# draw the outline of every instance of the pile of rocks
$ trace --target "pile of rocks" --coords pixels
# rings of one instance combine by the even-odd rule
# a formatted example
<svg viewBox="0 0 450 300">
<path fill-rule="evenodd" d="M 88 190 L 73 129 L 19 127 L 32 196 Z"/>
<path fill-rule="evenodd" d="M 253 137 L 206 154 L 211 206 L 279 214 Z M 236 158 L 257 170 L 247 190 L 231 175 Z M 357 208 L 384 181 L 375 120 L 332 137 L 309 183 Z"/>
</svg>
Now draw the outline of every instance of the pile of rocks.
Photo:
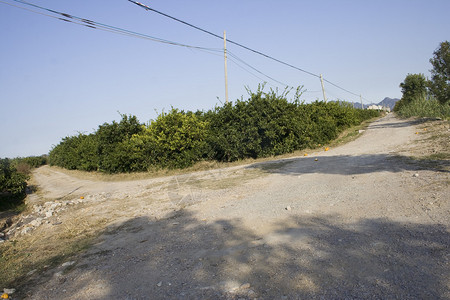
<svg viewBox="0 0 450 300">
<path fill-rule="evenodd" d="M 0 234 L 0 242 L 15 236 L 29 234 L 35 229 L 43 224 L 50 224 L 57 225 L 61 223 L 56 218 L 59 213 L 67 209 L 71 206 L 86 202 L 86 200 L 82 199 L 74 199 L 76 200 L 52 201 L 48 201 L 41 205 L 36 205 L 34 206 L 31 214 L 21 216 L 16 222 L 3 233 Z"/>
</svg>

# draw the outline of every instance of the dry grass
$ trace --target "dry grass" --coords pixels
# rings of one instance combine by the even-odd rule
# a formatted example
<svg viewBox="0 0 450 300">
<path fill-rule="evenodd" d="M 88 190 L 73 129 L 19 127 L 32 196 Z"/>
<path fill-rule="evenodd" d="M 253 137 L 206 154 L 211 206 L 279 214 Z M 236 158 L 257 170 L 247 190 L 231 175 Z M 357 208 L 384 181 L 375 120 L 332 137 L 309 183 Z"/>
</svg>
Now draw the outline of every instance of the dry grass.
<svg viewBox="0 0 450 300">
<path fill-rule="evenodd" d="M 44 224 L 39 227 L 30 235 L 21 236 L 17 238 L 8 240 L 0 245 L 0 281 L 4 287 L 13 287 L 19 290 L 25 282 L 36 281 L 42 280 L 41 275 L 56 266 L 70 260 L 75 255 L 88 248 L 97 234 L 97 232 L 105 227 L 107 222 L 105 219 L 95 220 L 91 220 L 78 216 L 67 220 L 59 225 Z"/>
<path fill-rule="evenodd" d="M 446 120 L 429 120 L 417 126 L 417 134 L 421 135 L 412 151 L 413 157 L 419 160 L 427 160 L 444 161 L 450 159 L 450 121 Z"/>
</svg>

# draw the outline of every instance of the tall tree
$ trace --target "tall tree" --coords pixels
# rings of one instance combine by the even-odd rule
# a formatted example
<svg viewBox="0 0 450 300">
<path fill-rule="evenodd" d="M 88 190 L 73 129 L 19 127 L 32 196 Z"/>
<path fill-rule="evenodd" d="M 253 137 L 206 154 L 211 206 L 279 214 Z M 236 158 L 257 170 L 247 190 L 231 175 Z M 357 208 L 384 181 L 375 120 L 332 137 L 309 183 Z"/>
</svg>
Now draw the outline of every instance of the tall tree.
<svg viewBox="0 0 450 300">
<path fill-rule="evenodd" d="M 431 80 L 429 83 L 430 92 L 442 103 L 450 103 L 450 43 L 446 41 L 440 44 L 439 48 L 434 51 L 434 56 L 430 59 L 430 63 L 433 65 L 433 69 L 430 71 L 432 75 Z"/>
<path fill-rule="evenodd" d="M 427 80 L 423 74 L 408 74 L 405 79 L 400 85 L 403 94 L 402 99 L 405 103 L 405 104 L 419 98 L 425 98 L 427 90 Z"/>
</svg>

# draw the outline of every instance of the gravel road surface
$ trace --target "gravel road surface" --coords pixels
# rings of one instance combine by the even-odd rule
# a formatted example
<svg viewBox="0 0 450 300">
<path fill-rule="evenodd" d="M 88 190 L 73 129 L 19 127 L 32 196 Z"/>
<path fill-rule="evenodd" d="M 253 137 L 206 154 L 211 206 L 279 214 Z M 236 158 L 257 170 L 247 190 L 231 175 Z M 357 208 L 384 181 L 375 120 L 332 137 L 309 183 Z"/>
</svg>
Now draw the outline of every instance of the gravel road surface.
<svg viewBox="0 0 450 300">
<path fill-rule="evenodd" d="M 53 227 L 89 225 L 99 233 L 93 246 L 71 259 L 70 263 L 47 272 L 45 282 L 29 288 L 27 299 L 298 299 L 450 299 L 450 235 L 449 172 L 447 168 L 408 159 L 419 139 L 417 124 L 406 120 L 399 120 L 391 114 L 371 124 L 358 139 L 342 146 L 300 157 L 163 178 L 117 182 L 105 182 L 81 179 L 47 166 L 34 171 L 34 179 L 47 201 L 60 202 L 84 197 L 83 201 L 53 215 L 61 225 L 44 224 L 34 231 L 44 237 Z"/>
</svg>

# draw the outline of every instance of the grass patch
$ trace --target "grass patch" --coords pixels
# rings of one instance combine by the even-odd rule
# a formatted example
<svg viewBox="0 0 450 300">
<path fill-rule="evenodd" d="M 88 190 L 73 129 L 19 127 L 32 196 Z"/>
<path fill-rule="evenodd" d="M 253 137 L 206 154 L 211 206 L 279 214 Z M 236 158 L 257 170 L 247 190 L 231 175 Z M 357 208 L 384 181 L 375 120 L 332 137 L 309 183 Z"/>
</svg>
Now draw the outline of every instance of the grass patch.
<svg viewBox="0 0 450 300">
<path fill-rule="evenodd" d="M 72 260 L 78 254 L 84 251 L 90 247 L 100 231 L 104 228 L 105 220 L 99 220 L 93 223 L 89 223 L 81 218 L 74 218 L 73 224 L 61 225 L 54 226 L 49 224 L 45 224 L 40 226 L 30 235 L 21 236 L 16 239 L 7 240 L 0 245 L 0 281 L 4 287 L 13 287 L 20 291 L 25 291 L 25 286 L 30 284 L 42 282 L 46 281 L 46 276 L 52 276 L 45 272 L 54 268 L 67 261 Z"/>
<path fill-rule="evenodd" d="M 442 104 L 437 100 L 433 98 L 427 99 L 424 97 L 417 97 L 417 98 L 406 104 L 401 107 L 399 111 L 397 111 L 398 115 L 404 118 L 415 117 L 424 117 L 433 118 L 450 119 L 450 104 Z"/>
<path fill-rule="evenodd" d="M 428 156 L 419 157 L 418 160 L 450 160 L 450 153 L 435 153 L 437 154 L 426 155 Z"/>
</svg>

